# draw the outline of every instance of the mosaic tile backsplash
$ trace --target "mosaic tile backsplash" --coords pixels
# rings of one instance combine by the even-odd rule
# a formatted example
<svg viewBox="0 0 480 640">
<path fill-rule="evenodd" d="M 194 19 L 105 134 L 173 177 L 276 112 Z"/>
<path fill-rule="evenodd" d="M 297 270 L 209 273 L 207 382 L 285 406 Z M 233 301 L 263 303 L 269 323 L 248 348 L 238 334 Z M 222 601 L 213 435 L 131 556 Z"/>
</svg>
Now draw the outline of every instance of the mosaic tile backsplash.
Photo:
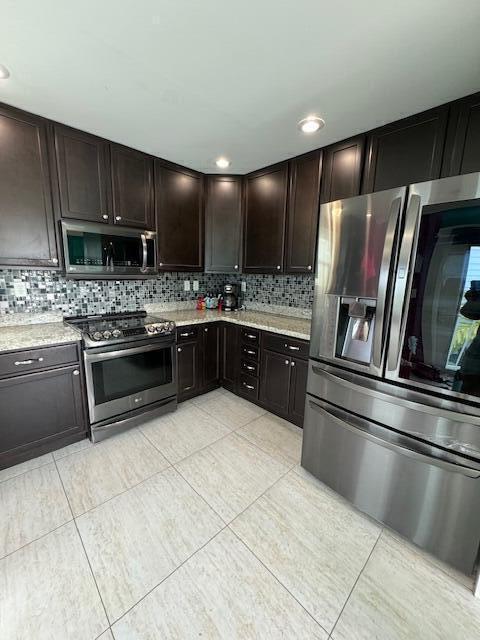
<svg viewBox="0 0 480 640">
<path fill-rule="evenodd" d="M 99 280 L 71 280 L 52 270 L 13 270 L 0 270 L 0 313 L 61 311 L 66 315 L 73 315 L 138 310 L 148 303 L 166 303 L 194 301 L 200 293 L 221 291 L 226 282 L 239 284 L 242 280 L 246 282 L 246 291 L 242 296 L 242 302 L 247 306 L 251 303 L 310 309 L 313 301 L 314 276 L 264 275 L 241 274 L 237 275 L 193 273 L 164 273 L 154 279 L 109 281 Z M 198 280 L 199 292 L 184 292 L 184 280 Z"/>
</svg>

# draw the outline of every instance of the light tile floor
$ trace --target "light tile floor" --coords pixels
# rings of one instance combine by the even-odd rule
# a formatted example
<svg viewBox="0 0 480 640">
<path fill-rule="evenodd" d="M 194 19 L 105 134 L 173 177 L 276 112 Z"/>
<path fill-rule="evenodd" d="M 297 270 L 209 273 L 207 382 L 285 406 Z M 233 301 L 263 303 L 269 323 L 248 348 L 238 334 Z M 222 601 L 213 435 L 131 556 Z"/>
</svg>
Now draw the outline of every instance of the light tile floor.
<svg viewBox="0 0 480 640">
<path fill-rule="evenodd" d="M 469 581 L 352 508 L 299 466 L 302 430 L 221 389 L 181 405 L 177 413 L 162 417 L 97 445 L 82 442 L 0 473 L 0 638 L 8 640 L 91 640 L 224 639 L 415 640 L 477 640 L 480 636 L 480 601 L 472 598 Z"/>
</svg>

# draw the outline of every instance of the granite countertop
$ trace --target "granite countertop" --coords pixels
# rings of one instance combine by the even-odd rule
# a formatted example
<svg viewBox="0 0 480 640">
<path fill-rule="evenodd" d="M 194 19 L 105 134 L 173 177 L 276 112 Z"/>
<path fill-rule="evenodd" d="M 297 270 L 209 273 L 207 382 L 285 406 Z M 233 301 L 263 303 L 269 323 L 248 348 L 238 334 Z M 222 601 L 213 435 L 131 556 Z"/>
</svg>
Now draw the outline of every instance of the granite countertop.
<svg viewBox="0 0 480 640">
<path fill-rule="evenodd" d="M 279 315 L 257 311 L 248 311 L 220 312 L 213 310 L 198 311 L 194 309 L 190 310 L 178 310 L 170 311 L 154 310 L 153 304 L 149 309 L 150 313 L 160 315 L 166 319 L 174 321 L 177 326 L 181 326 L 216 321 L 225 321 L 240 324 L 254 328 L 281 334 L 305 340 L 310 340 L 310 326 L 311 322 L 309 319 L 283 315 Z"/>
<path fill-rule="evenodd" d="M 64 343 L 72 343 L 80 340 L 80 336 L 77 331 L 67 326 L 62 322 L 42 322 L 37 324 L 34 323 L 22 325 L 4 325 L 0 324 L 0 352 L 10 351 L 33 348 Z"/>
</svg>

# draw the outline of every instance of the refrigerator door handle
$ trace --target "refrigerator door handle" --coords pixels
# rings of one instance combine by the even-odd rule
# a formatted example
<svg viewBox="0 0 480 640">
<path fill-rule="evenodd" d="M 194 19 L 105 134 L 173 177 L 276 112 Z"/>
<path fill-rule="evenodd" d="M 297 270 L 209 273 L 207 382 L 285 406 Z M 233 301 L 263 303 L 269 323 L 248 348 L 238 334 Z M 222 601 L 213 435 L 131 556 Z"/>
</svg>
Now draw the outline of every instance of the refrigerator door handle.
<svg viewBox="0 0 480 640">
<path fill-rule="evenodd" d="M 376 431 L 385 432 L 386 437 L 387 436 L 397 432 L 391 432 L 386 428 L 380 426 L 369 422 L 330 406 L 328 408 L 309 398 L 309 406 L 317 412 L 327 414 L 328 417 L 341 425 L 341 426 L 373 443 L 381 446 L 401 455 L 404 455 L 412 459 L 472 478 L 476 478 L 480 477 L 480 470 L 462 465 L 453 463 L 437 457 L 430 455 L 421 451 L 422 445 L 421 443 L 407 436 L 401 436 L 402 440 L 407 441 L 412 448 L 402 446 L 398 444 L 378 436 L 368 431 L 368 425 L 374 427 Z"/>
<path fill-rule="evenodd" d="M 407 308 L 406 295 L 409 290 L 412 276 L 411 263 L 414 257 L 414 251 L 420 214 L 421 197 L 413 193 L 409 199 L 405 220 L 405 224 L 396 274 L 389 341 L 389 349 L 387 363 L 387 372 L 393 373 L 397 370 L 402 347 L 402 338 L 405 326 Z"/>
<path fill-rule="evenodd" d="M 386 333 L 384 326 L 385 317 L 385 310 L 387 302 L 386 298 L 387 294 L 391 263 L 395 245 L 396 232 L 402 203 L 402 198 L 398 197 L 391 202 L 389 217 L 385 237 L 385 241 L 380 270 L 378 285 L 378 291 L 383 293 L 378 298 L 376 313 L 376 322 L 372 358 L 373 365 L 379 369 L 381 369 L 384 346 L 384 340 Z"/>
</svg>

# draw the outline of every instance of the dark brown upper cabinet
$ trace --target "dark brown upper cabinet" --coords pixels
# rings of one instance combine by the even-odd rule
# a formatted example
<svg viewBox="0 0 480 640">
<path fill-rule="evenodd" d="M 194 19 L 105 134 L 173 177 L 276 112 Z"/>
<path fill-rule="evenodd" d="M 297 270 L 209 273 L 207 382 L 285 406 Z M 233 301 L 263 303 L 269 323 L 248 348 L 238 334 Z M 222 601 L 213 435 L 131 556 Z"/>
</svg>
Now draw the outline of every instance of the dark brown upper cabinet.
<svg viewBox="0 0 480 640">
<path fill-rule="evenodd" d="M 113 223 L 129 226 L 136 226 L 144 228 L 153 228 L 154 224 L 153 205 L 153 158 L 141 152 L 115 144 L 111 144 L 111 164 L 113 195 Z"/>
<path fill-rule="evenodd" d="M 47 122 L 43 119 L 9 107 L 0 106 L 0 264 L 7 266 L 40 266 L 55 267 L 58 263 L 55 238 L 51 186 L 47 145 Z"/>
<path fill-rule="evenodd" d="M 205 218 L 205 271 L 216 273 L 238 273 L 241 269 L 242 210 L 242 188 L 243 180 L 241 176 L 230 176 L 208 175 L 206 179 L 205 195 L 206 199 Z"/>
<path fill-rule="evenodd" d="M 368 193 L 408 184 L 436 179 L 440 177 L 449 107 L 445 105 L 401 120 L 372 131 L 368 136 L 368 145 L 362 192 Z"/>
<path fill-rule="evenodd" d="M 443 177 L 480 171 L 480 93 L 478 93 L 453 103 L 451 107 L 442 172 Z"/>
<path fill-rule="evenodd" d="M 170 271 L 203 271 L 203 178 L 202 174 L 162 161 L 155 161 L 155 211 L 158 236 L 158 262 L 159 270 Z"/>
<path fill-rule="evenodd" d="M 285 162 L 250 174 L 246 177 L 245 188 L 244 249 L 243 271 L 255 273 L 280 273 L 283 268 L 285 225 L 287 202 L 288 170 L 288 163 Z"/>
<path fill-rule="evenodd" d="M 111 220 L 111 209 L 109 201 L 109 146 L 107 141 L 83 132 L 60 125 L 54 125 L 53 130 L 53 140 L 52 157 L 54 161 L 53 175 L 58 178 L 58 201 L 57 205 L 59 216 L 68 218 L 107 223 Z"/>
<path fill-rule="evenodd" d="M 314 265 L 319 203 L 319 193 L 321 166 L 321 152 L 317 151 L 306 155 L 298 157 L 289 162 L 289 190 L 284 271 L 288 273 L 312 273 Z"/>
<path fill-rule="evenodd" d="M 360 194 L 365 150 L 365 136 L 362 135 L 331 145 L 323 150 L 323 160 L 320 202 L 324 203 L 355 196 Z"/>
</svg>

